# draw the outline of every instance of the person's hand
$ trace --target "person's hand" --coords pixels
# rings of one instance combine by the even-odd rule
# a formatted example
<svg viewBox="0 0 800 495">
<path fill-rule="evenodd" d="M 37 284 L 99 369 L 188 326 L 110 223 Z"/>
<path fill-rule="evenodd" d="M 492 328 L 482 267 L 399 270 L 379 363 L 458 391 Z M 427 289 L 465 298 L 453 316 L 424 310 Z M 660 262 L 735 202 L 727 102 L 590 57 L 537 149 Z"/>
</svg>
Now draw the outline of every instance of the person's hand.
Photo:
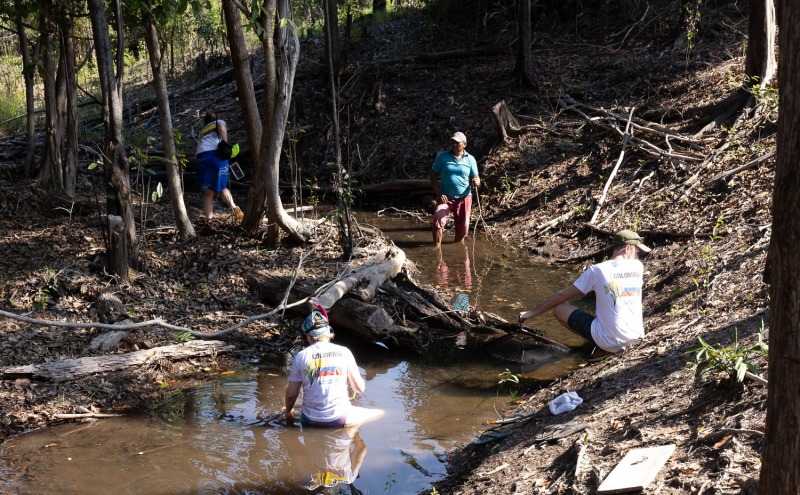
<svg viewBox="0 0 800 495">
<path fill-rule="evenodd" d="M 446 204 L 448 199 L 446 195 L 442 193 L 438 199 L 439 204 Z"/>
<path fill-rule="evenodd" d="M 520 312 L 518 315 L 518 322 L 521 326 L 523 323 L 527 318 L 527 316 L 524 316 L 528 313 L 526 312 Z"/>
<path fill-rule="evenodd" d="M 284 415 L 287 426 L 293 426 L 294 424 L 295 419 L 294 415 L 293 410 L 287 410 L 289 411 L 285 411 Z"/>
<path fill-rule="evenodd" d="M 472 179 L 472 185 L 476 187 L 479 187 L 480 183 L 480 177 L 478 176 L 474 176 Z"/>
</svg>

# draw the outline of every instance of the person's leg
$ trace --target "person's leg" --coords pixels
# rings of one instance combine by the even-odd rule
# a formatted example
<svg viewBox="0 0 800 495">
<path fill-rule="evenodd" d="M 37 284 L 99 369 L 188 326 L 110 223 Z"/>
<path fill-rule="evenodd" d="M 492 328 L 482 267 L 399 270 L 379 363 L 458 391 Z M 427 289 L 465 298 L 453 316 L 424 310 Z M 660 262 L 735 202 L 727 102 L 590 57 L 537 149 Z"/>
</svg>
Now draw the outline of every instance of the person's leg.
<svg viewBox="0 0 800 495">
<path fill-rule="evenodd" d="M 470 217 L 472 196 L 467 196 L 461 199 L 456 202 L 454 210 L 455 234 L 455 242 L 462 242 L 468 233 Z"/>
<path fill-rule="evenodd" d="M 352 406 L 347 415 L 347 419 L 345 427 L 349 427 L 361 425 L 373 421 L 382 417 L 385 415 L 385 411 L 380 409 L 374 409 Z"/>
<path fill-rule="evenodd" d="M 595 317 L 567 303 L 563 303 L 553 308 L 552 313 L 556 318 L 565 328 L 587 340 L 591 345 L 596 346 L 591 334 L 591 325 L 594 318 Z"/>
<path fill-rule="evenodd" d="M 212 218 L 213 212 L 213 208 L 215 192 L 211 189 L 205 189 L 203 192 L 203 213 L 205 218 L 209 220 Z"/>
<path fill-rule="evenodd" d="M 448 202 L 443 204 L 437 204 L 436 208 L 433 215 L 433 222 L 432 227 L 434 244 L 438 246 L 442 243 L 443 233 L 446 223 L 451 211 L 450 205 L 452 202 L 448 200 Z"/>
</svg>

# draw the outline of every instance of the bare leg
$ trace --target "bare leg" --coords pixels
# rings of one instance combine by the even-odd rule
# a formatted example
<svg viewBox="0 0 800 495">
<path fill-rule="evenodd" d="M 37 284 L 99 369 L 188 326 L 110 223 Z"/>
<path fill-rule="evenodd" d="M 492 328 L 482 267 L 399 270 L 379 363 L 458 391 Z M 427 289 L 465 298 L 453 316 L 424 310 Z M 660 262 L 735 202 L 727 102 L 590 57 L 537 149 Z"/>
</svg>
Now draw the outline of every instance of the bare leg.
<svg viewBox="0 0 800 495">
<path fill-rule="evenodd" d="M 436 246 L 440 246 L 442 241 L 443 235 L 443 230 L 441 229 L 433 228 L 433 241 Z"/>
<path fill-rule="evenodd" d="M 222 190 L 219 194 L 221 199 L 227 206 L 233 210 L 236 206 L 229 190 L 228 188 Z"/>
<path fill-rule="evenodd" d="M 575 334 L 580 335 L 580 334 L 570 327 L 567 322 L 570 316 L 574 310 L 579 309 L 569 304 L 563 303 L 553 308 L 552 313 L 561 324 L 566 328 Z"/>
<path fill-rule="evenodd" d="M 213 190 L 207 188 L 203 193 L 203 213 L 205 218 L 210 220 L 212 218 L 213 210 L 214 198 L 215 194 Z"/>
<path fill-rule="evenodd" d="M 380 409 L 373 409 L 356 406 L 352 406 L 347 415 L 347 422 L 344 427 L 350 427 L 359 425 L 379 419 L 385 415 L 385 411 Z"/>
</svg>

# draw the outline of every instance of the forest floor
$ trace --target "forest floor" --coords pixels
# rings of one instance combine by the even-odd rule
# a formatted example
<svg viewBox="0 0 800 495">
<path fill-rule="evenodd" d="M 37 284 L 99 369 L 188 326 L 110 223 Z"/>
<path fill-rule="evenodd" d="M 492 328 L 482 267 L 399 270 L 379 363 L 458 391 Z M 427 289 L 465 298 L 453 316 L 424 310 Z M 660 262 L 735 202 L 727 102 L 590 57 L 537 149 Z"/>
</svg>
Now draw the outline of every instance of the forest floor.
<svg viewBox="0 0 800 495">
<path fill-rule="evenodd" d="M 732 4 L 706 8 L 691 53 L 675 47 L 678 2 L 665 2 L 643 12 L 537 27 L 533 56 L 538 90 L 520 88 L 511 74 L 515 62 L 510 54 L 424 63 L 379 63 L 375 61 L 449 50 L 474 48 L 501 42 L 475 30 L 470 39 L 458 38 L 426 17 L 402 16 L 369 28 L 358 44 L 348 48 L 348 68 L 342 85 L 348 160 L 359 183 L 426 178 L 429 165 L 455 129 L 465 132 L 483 178 L 478 212 L 484 232 L 527 251 L 538 261 L 584 265 L 603 260 L 611 233 L 626 227 L 639 231 L 654 251 L 645 258 L 645 338 L 619 355 L 581 368 L 522 400 L 512 413 L 532 415 L 507 427 L 511 435 L 488 444 L 470 444 L 451 454 L 449 476 L 435 485 L 441 494 L 593 493 L 626 452 L 634 448 L 674 445 L 677 449 L 645 493 L 680 494 L 756 493 L 766 411 L 766 386 L 752 379 L 736 384 L 722 366 L 698 378 L 687 350 L 702 340 L 723 347 L 755 345 L 762 327 L 768 339 L 769 302 L 764 273 L 771 230 L 773 162 L 769 157 L 724 177 L 725 173 L 766 156 L 775 149 L 775 114 L 765 93 L 720 126 L 703 130 L 717 103 L 733 91 L 744 64 L 741 33 L 747 31 L 747 17 Z M 289 276 L 309 249 L 297 246 L 265 247 L 262 240 L 249 238 L 221 211 L 212 222 L 196 222 L 198 237 L 180 243 L 166 202 L 148 205 L 141 230 L 142 264 L 128 283 L 120 285 L 104 270 L 102 222 L 97 206 L 98 177 L 82 169 L 75 204 L 50 196 L 40 184 L 22 178 L 18 159 L 6 148 L 0 162 L 0 305 L 4 311 L 69 322 L 167 319 L 172 324 L 215 331 L 271 309 L 255 298 L 245 278 L 253 266 Z M 290 315 L 284 320 L 264 319 L 237 330 L 224 338 L 237 348 L 231 353 L 57 383 L 20 378 L 0 380 L 0 438 L 54 423 L 60 413 L 125 411 L 138 408 L 162 395 L 164 389 L 201 381 L 239 361 L 279 355 L 295 342 L 297 321 Z M 296 162 L 309 164 L 299 172 L 301 184 L 328 184 L 327 107 L 319 59 L 309 54 L 297 72 L 294 124 L 314 129 L 296 144 Z M 29 324 L 0 318 L 0 368 L 92 355 L 87 343 L 100 331 Z M 236 120 L 235 100 L 220 102 L 233 83 L 181 100 L 175 113 L 176 126 L 188 137 L 199 113 L 213 104 L 231 123 Z M 323 282 L 335 276 L 336 242 L 321 243 L 303 264 L 300 276 Z M 176 334 L 151 327 L 130 332 L 113 352 L 119 353 L 176 343 Z M 504 100 L 524 128 L 501 141 L 492 122 L 491 107 Z M 536 437 L 547 425 L 569 422 L 588 423 L 588 430 L 559 441 L 538 443 Z M 577 392 L 584 402 L 574 410 L 554 417 L 546 405 L 567 390 Z M 431 195 L 381 199 L 404 209 L 425 210 Z M 111 293 L 125 305 L 112 314 L 99 302 Z M 199 218 L 199 194 L 186 194 L 191 217 Z M 633 108 L 633 135 L 624 148 L 622 135 Z M 766 358 L 750 354 L 748 361 L 765 372 Z M 318 54 L 319 44 L 303 40 L 303 50 Z M 612 170 L 625 151 L 623 161 L 611 182 Z M 243 189 L 233 189 L 239 203 L 244 201 Z M 152 113 L 139 124 L 153 127 Z"/>
</svg>

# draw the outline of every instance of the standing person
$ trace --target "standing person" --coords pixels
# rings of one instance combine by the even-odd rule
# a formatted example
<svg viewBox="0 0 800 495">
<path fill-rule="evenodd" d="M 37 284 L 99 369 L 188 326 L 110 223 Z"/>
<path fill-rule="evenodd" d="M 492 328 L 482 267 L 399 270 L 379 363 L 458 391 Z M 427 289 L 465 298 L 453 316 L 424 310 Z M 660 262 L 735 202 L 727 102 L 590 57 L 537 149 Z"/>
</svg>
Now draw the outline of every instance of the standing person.
<svg viewBox="0 0 800 495">
<path fill-rule="evenodd" d="M 461 132 L 456 132 L 450 139 L 450 150 L 439 152 L 433 164 L 430 174 L 430 179 L 436 198 L 437 205 L 434 214 L 432 227 L 433 233 L 433 241 L 437 246 L 441 244 L 443 233 L 448 217 L 453 214 L 455 225 L 455 242 L 462 242 L 468 232 L 472 199 L 471 192 L 471 185 L 478 187 L 480 183 L 476 161 L 473 156 L 466 152 L 467 140 L 465 135 Z"/>
<path fill-rule="evenodd" d="M 642 308 L 643 264 L 639 259 L 639 251 L 647 253 L 652 250 L 643 244 L 639 235 L 631 230 L 623 230 L 615 234 L 612 245 L 613 250 L 611 259 L 588 268 L 570 285 L 553 294 L 533 309 L 519 313 L 518 319 L 520 324 L 551 309 L 557 320 L 569 330 L 587 339 L 594 348 L 592 359 L 598 359 L 626 348 L 644 335 Z M 593 291 L 596 296 L 596 317 L 567 303 L 571 298 L 585 295 Z"/>
<path fill-rule="evenodd" d="M 227 141 L 227 129 L 225 121 L 218 119 L 216 112 L 208 111 L 204 117 L 204 126 L 200 133 L 200 138 L 197 149 L 196 181 L 203 193 L 203 213 L 205 218 L 211 220 L 213 213 L 214 198 L 218 194 L 224 203 L 230 208 L 237 223 L 241 221 L 244 216 L 243 211 L 236 205 L 228 188 L 229 168 L 229 160 L 218 157 L 216 153 L 218 144 L 223 140 Z"/>
<path fill-rule="evenodd" d="M 287 424 L 291 425 L 294 421 L 293 409 L 301 391 L 303 395 L 300 420 L 302 425 L 334 428 L 355 426 L 381 417 L 385 412 L 378 409 L 369 409 L 351 405 L 348 392 L 348 386 L 354 393 L 364 393 L 366 384 L 360 374 L 353 355 L 349 349 L 330 342 L 334 335 L 326 317 L 319 311 L 313 311 L 303 323 L 302 330 L 310 346 L 301 351 L 296 355 L 292 364 L 285 396 L 285 406 L 284 413 Z"/>
</svg>

